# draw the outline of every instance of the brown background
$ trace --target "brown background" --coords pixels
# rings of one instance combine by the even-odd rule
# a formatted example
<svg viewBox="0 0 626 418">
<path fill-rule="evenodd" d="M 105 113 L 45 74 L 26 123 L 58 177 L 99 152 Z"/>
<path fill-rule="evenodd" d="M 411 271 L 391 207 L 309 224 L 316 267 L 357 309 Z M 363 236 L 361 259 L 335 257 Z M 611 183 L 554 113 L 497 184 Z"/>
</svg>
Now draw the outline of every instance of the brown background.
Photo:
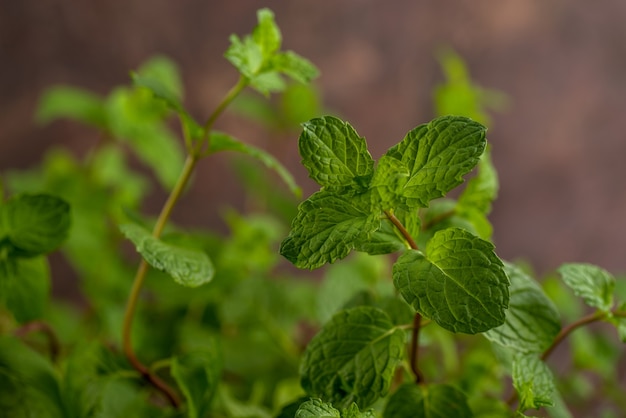
<svg viewBox="0 0 626 418">
<path fill-rule="evenodd" d="M 0 0 L 0 171 L 34 166 L 49 146 L 62 142 L 82 153 L 96 142 L 97 136 L 91 129 L 60 121 L 44 128 L 33 125 L 32 118 L 38 96 L 46 86 L 58 83 L 74 84 L 105 95 L 113 86 L 128 82 L 127 72 L 155 53 L 167 54 L 179 63 L 187 90 L 186 103 L 199 118 L 204 118 L 238 77 L 222 56 L 231 33 L 247 34 L 256 22 L 255 10 L 266 5 L 273 9 L 283 33 L 285 46 L 311 59 L 323 72 L 318 84 L 327 107 L 348 120 L 367 139 L 375 159 L 416 125 L 433 117 L 431 90 L 443 78 L 434 54 L 441 45 L 451 46 L 466 59 L 474 79 L 482 85 L 507 92 L 513 105 L 507 112 L 495 115 L 489 133 L 502 189 L 492 215 L 498 254 L 507 260 L 523 256 L 544 273 L 567 261 L 585 261 L 599 264 L 616 273 L 626 271 L 626 195 L 623 191 L 626 177 L 626 2 L 620 0 L 592 2 L 585 0 L 457 0 L 334 1 L 292 0 L 278 2 L 174 0 Z M 241 191 L 228 175 L 226 160 L 218 159 L 201 163 L 194 190 L 186 196 L 174 217 L 184 225 L 219 226 L 219 211 L 225 203 L 242 204 Z M 226 117 L 219 126 L 272 151 L 300 177 L 306 193 L 313 190 L 296 154 L 296 134 L 279 140 L 232 117 Z M 163 193 L 155 192 L 148 204 L 160 206 Z"/>
</svg>

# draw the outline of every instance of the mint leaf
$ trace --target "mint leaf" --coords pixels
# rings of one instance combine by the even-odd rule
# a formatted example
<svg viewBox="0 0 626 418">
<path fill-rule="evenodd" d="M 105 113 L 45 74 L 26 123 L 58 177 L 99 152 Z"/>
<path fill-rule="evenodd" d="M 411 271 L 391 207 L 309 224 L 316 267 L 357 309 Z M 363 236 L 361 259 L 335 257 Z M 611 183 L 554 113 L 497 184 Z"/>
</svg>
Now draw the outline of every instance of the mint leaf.
<svg viewBox="0 0 626 418">
<path fill-rule="evenodd" d="M 450 417 L 459 418 L 470 418 L 474 416 L 468 405 L 466 395 L 458 389 L 453 386 L 446 384 L 420 385 L 409 383 L 399 387 L 389 399 L 385 407 L 383 414 L 383 418 L 409 417 L 416 418 L 446 418 Z"/>
<path fill-rule="evenodd" d="M 208 347 L 201 350 L 197 348 L 194 351 L 175 357 L 172 362 L 171 371 L 172 376 L 176 381 L 187 402 L 188 418 L 198 418 L 205 417 L 210 415 L 210 404 L 215 394 L 221 377 L 220 362 L 219 356 L 216 351 L 216 347 Z"/>
<path fill-rule="evenodd" d="M 164 271 L 173 277 L 176 282 L 184 286 L 191 287 L 196 287 L 208 282 L 213 278 L 214 272 L 214 268 L 212 263 L 208 256 L 204 252 L 194 249 L 179 247 L 164 242 L 152 236 L 146 229 L 134 224 L 124 224 L 120 226 L 121 232 L 135 245 L 136 249 L 149 264 L 156 269 Z"/>
<path fill-rule="evenodd" d="M 107 124 L 107 116 L 104 107 L 103 99 L 88 91 L 68 86 L 57 86 L 49 89 L 40 98 L 35 118 L 38 122 L 47 123 L 55 119 L 62 118 L 70 118 L 96 127 L 103 130 Z"/>
<path fill-rule="evenodd" d="M 362 240 L 355 243 L 355 249 L 358 251 L 365 252 L 371 255 L 375 255 L 388 254 L 404 250 L 409 248 L 406 242 L 392 223 L 387 219 L 382 219 L 379 229 L 366 236 Z"/>
<path fill-rule="evenodd" d="M 482 156 L 478 164 L 478 171 L 477 175 L 469 180 L 463 192 L 459 197 L 455 211 L 456 215 L 469 221 L 477 232 L 480 237 L 487 240 L 491 238 L 492 232 L 492 227 L 486 216 L 491 212 L 491 205 L 497 196 L 498 188 L 498 179 L 496 171 L 492 163 L 489 150 L 487 150 Z"/>
<path fill-rule="evenodd" d="M 315 118 L 303 124 L 303 130 L 299 138 L 299 151 L 302 158 L 302 164 L 307 168 L 310 177 L 323 187 L 336 188 L 344 188 L 348 187 L 361 192 L 367 190 L 373 171 L 374 162 L 367 149 L 367 145 L 364 138 L 359 136 L 351 125 L 331 116 L 324 116 L 319 118 Z"/>
<path fill-rule="evenodd" d="M 347 408 L 342 411 L 341 416 L 343 418 L 375 418 L 375 416 L 371 410 L 361 412 L 358 407 L 354 402 L 351 406 Z"/>
<path fill-rule="evenodd" d="M 509 307 L 504 324 L 488 331 L 484 334 L 487 339 L 514 350 L 524 352 L 541 352 L 548 348 L 560 330 L 560 325 L 558 312 L 554 304 L 545 294 L 537 283 L 516 266 L 506 263 L 505 270 L 511 282 Z"/>
<path fill-rule="evenodd" d="M 286 75 L 298 82 L 303 83 L 308 83 L 319 75 L 319 71 L 310 61 L 291 51 L 287 51 L 276 54 L 271 60 L 271 66 L 276 71 Z"/>
<path fill-rule="evenodd" d="M 437 322 L 440 326 L 453 332 L 474 333 L 483 332 L 500 325 L 504 322 L 509 300 L 509 281 L 504 270 L 502 261 L 495 255 L 492 244 L 477 237 L 464 230 L 456 228 L 450 228 L 436 233 L 427 245 L 425 254 L 420 251 L 410 250 L 401 255 L 393 267 L 393 276 L 394 284 L 406 301 L 414 307 L 420 314 Z"/>
<path fill-rule="evenodd" d="M 465 208 L 474 208 L 481 213 L 486 215 L 490 213 L 491 209 L 491 205 L 497 196 L 499 185 L 497 173 L 491 159 L 491 154 L 488 149 L 481 157 L 478 163 L 478 171 L 477 175 L 469 180 L 465 188 L 458 199 L 457 211 L 463 212 Z"/>
<path fill-rule="evenodd" d="M 382 210 L 386 210 L 399 207 L 404 204 L 404 198 L 402 189 L 408 180 L 410 174 L 407 166 L 402 161 L 384 154 L 378 162 L 370 185 L 372 192 L 372 203 L 377 206 Z"/>
<path fill-rule="evenodd" d="M 108 130 L 118 139 L 125 140 L 139 159 L 153 170 L 161 184 L 168 189 L 173 188 L 184 165 L 184 153 L 177 139 L 164 124 L 163 119 L 168 108 L 163 101 L 154 99 L 154 93 L 146 89 L 131 89 L 120 88 L 113 91 L 106 100 L 106 109 L 109 122 Z"/>
<path fill-rule="evenodd" d="M 441 197 L 462 182 L 462 176 L 468 173 L 477 163 L 486 146 L 485 134 L 486 128 L 482 125 L 467 118 L 458 116 L 445 116 L 434 119 L 430 123 L 421 125 L 410 131 L 401 142 L 388 150 L 386 155 L 402 162 L 409 169 L 409 176 L 403 187 L 402 193 L 409 207 L 427 207 L 430 200 Z"/>
<path fill-rule="evenodd" d="M 41 318 L 47 305 L 50 292 L 50 274 L 46 257 L 20 258 L 15 257 L 0 261 L 0 305 L 4 305 L 14 316 L 17 321 L 22 323 Z"/>
<path fill-rule="evenodd" d="M 269 58 L 280 49 L 282 41 L 282 36 L 279 29 L 274 20 L 274 14 L 270 9 L 264 8 L 257 11 L 258 25 L 253 29 L 252 38 L 255 44 L 258 45 L 264 58 Z"/>
<path fill-rule="evenodd" d="M 376 308 L 368 307 L 358 307 L 337 313 L 310 342 L 305 351 L 300 369 L 302 387 L 312 396 L 318 396 L 340 407 L 346 407 L 355 401 L 362 409 L 372 404 L 379 398 L 388 392 L 395 369 L 404 354 L 405 332 L 395 328 L 386 313 Z"/>
<path fill-rule="evenodd" d="M 611 320 L 616 326 L 618 334 L 618 336 L 623 343 L 626 343 L 626 318 L 622 317 L 615 317 Z M 620 306 L 619 311 L 622 312 L 626 312 L 626 303 L 622 303 Z"/>
<path fill-rule="evenodd" d="M 296 413 L 295 418 L 337 418 L 341 417 L 340 411 L 334 408 L 332 404 L 326 403 L 319 399 L 312 399 L 301 404 Z"/>
<path fill-rule="evenodd" d="M 267 152 L 261 149 L 240 141 L 229 135 L 218 131 L 212 131 L 210 135 L 210 142 L 209 153 L 215 153 L 221 151 L 233 151 L 242 153 L 250 156 L 256 159 L 262 163 L 268 168 L 274 170 L 281 178 L 289 188 L 292 193 L 298 197 L 301 197 L 301 189 L 296 183 L 292 175 L 277 159 Z"/>
<path fill-rule="evenodd" d="M 549 368 L 537 355 L 519 353 L 514 356 L 512 366 L 512 374 L 513 384 L 519 395 L 520 399 L 518 410 L 521 412 L 531 408 L 537 409 L 543 406 L 553 406 L 553 395 L 555 391 L 554 378 Z"/>
<path fill-rule="evenodd" d="M 70 207 L 65 201 L 55 196 L 44 194 L 22 194 L 11 198 L 5 204 L 3 211 L 5 233 L 11 243 L 21 255 L 32 256 L 50 252 L 59 246 L 67 237 L 70 225 Z"/>
<path fill-rule="evenodd" d="M 313 269 L 320 267 L 326 263 L 331 263 L 348 255 L 351 250 L 355 248 L 355 243 L 361 241 L 380 226 L 380 221 L 377 214 L 369 213 L 369 204 L 360 204 L 359 200 L 354 197 L 343 195 L 337 195 L 325 189 L 315 193 L 299 205 L 297 214 L 292 223 L 290 234 L 281 244 L 280 253 L 297 267 Z"/>
<path fill-rule="evenodd" d="M 182 103 L 183 93 L 183 88 L 178 69 L 172 61 L 164 57 L 157 56 L 141 66 L 136 73 L 130 73 L 135 86 L 145 88 L 152 92 L 155 97 L 164 101 L 170 109 L 176 112 L 180 119 L 186 137 L 197 139 L 203 138 L 204 134 L 204 130 L 185 109 Z"/>
<path fill-rule="evenodd" d="M 371 255 L 386 254 L 408 249 L 410 245 L 398 230 L 386 216 L 381 222 L 380 228 L 372 233 L 361 241 L 357 242 L 355 249 L 358 251 L 366 252 Z M 420 235 L 421 222 L 418 211 L 405 211 L 400 209 L 393 212 L 396 217 L 402 224 L 414 239 Z"/>
<path fill-rule="evenodd" d="M 0 400 L 1 414 L 6 417 L 66 418 L 66 415 L 60 393 L 60 389 L 56 371 L 50 362 L 32 349 L 15 338 L 3 335 L 0 339 Z"/>
<path fill-rule="evenodd" d="M 576 295 L 582 297 L 586 304 L 606 312 L 610 311 L 613 305 L 613 293 L 615 286 L 615 279 L 611 273 L 599 267 L 590 264 L 578 263 L 563 264 L 558 270 L 566 284 L 573 289 Z"/>
</svg>

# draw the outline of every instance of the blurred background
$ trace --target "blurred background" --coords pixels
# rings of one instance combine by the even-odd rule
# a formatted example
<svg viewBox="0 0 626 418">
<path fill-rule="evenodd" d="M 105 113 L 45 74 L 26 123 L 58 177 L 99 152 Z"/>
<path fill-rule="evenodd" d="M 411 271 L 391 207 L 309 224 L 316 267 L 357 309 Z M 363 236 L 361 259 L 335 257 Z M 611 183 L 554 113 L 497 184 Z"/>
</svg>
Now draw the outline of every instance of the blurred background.
<svg viewBox="0 0 626 418">
<path fill-rule="evenodd" d="M 326 109 L 350 122 L 368 141 L 374 159 L 402 138 L 408 130 L 434 117 L 433 88 L 445 79 L 436 55 L 442 46 L 452 48 L 464 59 L 476 84 L 507 93 L 508 105 L 493 115 L 488 137 L 492 145 L 494 163 L 500 175 L 501 190 L 491 215 L 497 252 L 503 259 L 526 259 L 542 274 L 567 261 L 593 262 L 617 274 L 626 271 L 626 194 L 623 189 L 626 178 L 626 3 L 622 0 L 591 2 L 580 0 L 513 0 L 498 2 L 479 0 L 397 0 L 390 2 L 359 0 L 324 2 L 309 0 L 274 1 L 60 0 L 15 1 L 0 0 L 0 172 L 37 166 L 50 146 L 62 143 L 83 154 L 99 140 L 97 131 L 65 120 L 38 127 L 33 118 L 39 96 L 47 87 L 57 84 L 71 84 L 105 95 L 118 84 L 128 84 L 128 72 L 155 54 L 164 54 L 179 64 L 186 91 L 185 102 L 197 119 L 204 120 L 237 78 L 237 73 L 223 57 L 230 33 L 245 34 L 255 25 L 257 8 L 271 7 L 284 36 L 284 49 L 291 49 L 314 62 L 322 73 L 316 84 Z M 222 228 L 221 212 L 225 203 L 245 207 L 244 192 L 226 159 L 217 157 L 201 162 L 194 184 L 173 216 L 182 225 Z M 296 144 L 298 132 L 271 131 L 229 112 L 217 127 L 273 153 L 297 176 L 306 196 L 316 188 L 299 163 Z M 156 187 L 148 198 L 146 211 L 156 213 L 166 194 Z"/>
</svg>

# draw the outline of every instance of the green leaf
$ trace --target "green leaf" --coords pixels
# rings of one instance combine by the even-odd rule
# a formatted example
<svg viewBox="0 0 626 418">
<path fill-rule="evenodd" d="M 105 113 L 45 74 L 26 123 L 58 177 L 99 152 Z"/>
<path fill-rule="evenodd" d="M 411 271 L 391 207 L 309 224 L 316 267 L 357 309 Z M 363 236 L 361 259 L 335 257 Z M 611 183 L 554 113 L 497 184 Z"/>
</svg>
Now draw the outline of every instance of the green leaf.
<svg viewBox="0 0 626 418">
<path fill-rule="evenodd" d="M 513 357 L 512 374 L 513 384 L 519 395 L 520 399 L 518 410 L 521 412 L 531 408 L 537 409 L 543 406 L 553 406 L 553 395 L 555 391 L 554 378 L 549 368 L 537 355 L 519 353 Z"/>
<path fill-rule="evenodd" d="M 394 225 L 386 215 L 381 222 L 380 228 L 356 244 L 356 250 L 366 252 L 371 255 L 386 254 L 408 249 L 410 248 L 410 244 L 395 225 Z M 390 212 L 400 221 L 411 237 L 415 238 L 419 236 L 421 231 L 421 221 L 418 211 L 407 211 L 400 209 Z"/>
<path fill-rule="evenodd" d="M 485 333 L 485 337 L 491 341 L 514 350 L 524 352 L 541 352 L 548 348 L 560 330 L 559 316 L 556 306 L 545 294 L 539 285 L 516 266 L 509 264 L 505 264 L 505 270 L 511 282 L 509 307 L 504 324 Z"/>
<path fill-rule="evenodd" d="M 388 254 L 408 249 L 409 247 L 404 239 L 392 223 L 387 219 L 382 219 L 379 229 L 364 237 L 363 240 L 355 242 L 355 249 L 358 251 L 365 252 L 372 255 Z"/>
<path fill-rule="evenodd" d="M 214 272 L 214 268 L 212 263 L 207 254 L 199 250 L 175 246 L 164 242 L 152 236 L 146 229 L 134 224 L 122 224 L 119 228 L 125 236 L 135 245 L 136 249 L 149 264 L 156 269 L 164 271 L 173 277 L 176 282 L 184 286 L 191 287 L 196 287 L 208 282 L 213 278 Z"/>
<path fill-rule="evenodd" d="M 458 202 L 457 211 L 461 212 L 467 208 L 475 208 L 481 213 L 486 215 L 490 213 L 492 202 L 496 199 L 499 186 L 497 173 L 491 159 L 491 154 L 488 149 L 482 156 L 478 163 L 478 173 L 468 181 L 467 185 L 459 197 Z"/>
<path fill-rule="evenodd" d="M 320 267 L 326 263 L 331 263 L 348 255 L 351 250 L 355 248 L 355 243 L 362 241 L 380 226 L 380 221 L 377 214 L 369 213 L 369 203 L 359 205 L 359 200 L 349 196 L 335 194 L 326 190 L 315 193 L 299 205 L 297 214 L 292 223 L 292 228 L 289 235 L 281 244 L 280 253 L 297 267 L 313 269 Z"/>
<path fill-rule="evenodd" d="M 420 385 L 409 383 L 399 387 L 389 399 L 383 413 L 383 418 L 396 418 L 401 417 L 424 418 L 446 418 L 450 417 L 459 418 L 470 418 L 474 416 L 468 405 L 466 395 L 458 389 L 453 386 L 446 384 Z"/>
<path fill-rule="evenodd" d="M 66 418 L 61 398 L 59 384 L 55 370 L 49 361 L 13 337 L 1 336 L 0 341 L 0 409 L 2 416 L 9 417 Z"/>
<path fill-rule="evenodd" d="M 264 58 L 269 58 L 280 49 L 282 41 L 282 36 L 278 27 L 275 22 L 273 13 L 270 9 L 264 8 L 257 11 L 257 15 L 258 25 L 253 29 L 252 38 L 255 44 L 259 46 L 262 54 Z"/>
<path fill-rule="evenodd" d="M 386 313 L 376 308 L 368 307 L 358 307 L 337 313 L 310 342 L 305 351 L 300 368 L 301 382 L 304 389 L 312 396 L 318 396 L 340 407 L 346 407 L 354 402 L 364 409 L 388 392 L 397 365 L 403 357 L 405 338 L 405 334 L 402 330 L 395 328 Z"/>
<path fill-rule="evenodd" d="M 276 54 L 271 61 L 271 66 L 276 71 L 286 75 L 298 82 L 303 83 L 308 83 L 319 76 L 319 71 L 310 61 L 291 51 L 287 51 Z"/>
<path fill-rule="evenodd" d="M 436 233 L 426 246 L 426 255 L 420 251 L 410 250 L 401 255 L 393 268 L 394 284 L 406 301 L 414 307 L 420 314 L 437 322 L 440 326 L 453 332 L 462 332 L 472 334 L 486 331 L 502 324 L 505 319 L 505 311 L 508 307 L 509 299 L 509 281 L 504 270 L 502 261 L 495 255 L 492 244 L 477 237 L 462 229 L 450 228 Z"/>
<path fill-rule="evenodd" d="M 403 188 L 409 177 L 409 168 L 401 161 L 384 154 L 378 162 L 370 186 L 372 193 L 373 204 L 383 210 L 387 210 L 399 207 L 404 204 Z"/>
<path fill-rule="evenodd" d="M 469 221 L 482 239 L 490 239 L 492 234 L 492 227 L 486 216 L 491 212 L 491 205 L 497 196 L 498 188 L 498 180 L 496 170 L 492 164 L 489 149 L 482 156 L 478 164 L 478 171 L 477 175 L 469 180 L 467 185 L 463 192 L 458 199 L 455 211 L 456 215 Z"/>
<path fill-rule="evenodd" d="M 22 194 L 9 199 L 5 204 L 3 211 L 6 233 L 11 244 L 23 255 L 32 256 L 50 252 L 60 245 L 67 237 L 70 225 L 70 207 L 65 201 L 55 196 L 44 194 Z"/>
<path fill-rule="evenodd" d="M 212 131 L 210 135 L 210 144 L 209 153 L 215 153 L 221 151 L 233 151 L 242 153 L 252 157 L 264 164 L 267 168 L 275 171 L 289 188 L 292 193 L 298 197 L 301 197 L 301 190 L 297 185 L 291 173 L 276 159 L 272 155 L 261 149 L 240 141 L 227 134 L 217 131 Z"/>
<path fill-rule="evenodd" d="M 17 321 L 22 323 L 37 319 L 42 317 L 48 302 L 50 291 L 50 276 L 48 264 L 45 257 L 35 257 L 31 258 L 10 258 L 6 260 L 0 260 L 0 305 L 4 305 L 14 316 Z"/>
<path fill-rule="evenodd" d="M 36 120 L 41 123 L 47 123 L 55 119 L 62 118 L 70 118 L 96 127 L 100 129 L 105 129 L 107 122 L 107 116 L 104 110 L 103 99 L 88 91 L 68 86 L 57 86 L 48 89 L 40 98 L 36 114 Z"/>
<path fill-rule="evenodd" d="M 143 63 L 136 73 L 141 78 L 153 80 L 158 83 L 160 89 L 162 89 L 178 101 L 182 100 L 183 94 L 183 86 L 178 67 L 173 61 L 166 57 L 157 55 L 151 58 L 147 61 Z"/>
<path fill-rule="evenodd" d="M 187 402 L 188 418 L 200 418 L 209 416 L 210 412 L 210 405 L 215 393 L 220 380 L 221 374 L 220 359 L 216 347 L 208 347 L 201 350 L 197 348 L 194 351 L 175 357 L 172 362 L 171 371 L 172 376 L 176 381 Z"/>
<path fill-rule="evenodd" d="M 616 327 L 617 328 L 618 336 L 623 343 L 626 343 L 626 318 L 624 317 L 613 317 L 612 321 Z M 626 312 L 626 302 L 620 305 L 619 311 L 623 313 Z"/>
<path fill-rule="evenodd" d="M 403 187 L 402 194 L 406 199 L 406 204 L 412 207 L 427 207 L 430 200 L 441 197 L 463 181 L 462 176 L 468 173 L 477 163 L 486 146 L 485 134 L 486 128 L 482 125 L 467 118 L 458 116 L 444 116 L 435 119 L 410 131 L 401 142 L 387 151 L 386 155 L 402 162 L 409 169 L 409 176 Z"/>
<path fill-rule="evenodd" d="M 347 408 L 342 411 L 341 416 L 343 418 L 375 418 L 375 416 L 371 410 L 361 412 L 358 407 L 354 402 L 351 406 Z"/>
<path fill-rule="evenodd" d="M 167 189 L 173 188 L 184 165 L 184 153 L 178 140 L 163 123 L 164 115 L 167 109 L 165 104 L 160 100 L 155 100 L 153 93 L 145 89 L 138 89 L 132 90 L 121 88 L 113 91 L 106 100 L 106 108 L 110 124 L 109 128 L 115 138 L 127 141 L 134 153 L 138 156 L 140 160 L 153 170 L 161 184 Z"/>
<path fill-rule="evenodd" d="M 566 284 L 573 289 L 576 295 L 582 297 L 586 304 L 606 312 L 610 311 L 613 305 L 613 293 L 615 286 L 615 279 L 611 273 L 599 267 L 590 264 L 578 263 L 563 264 L 558 270 Z"/>
<path fill-rule="evenodd" d="M 371 289 L 381 277 L 387 274 L 388 265 L 380 257 L 370 257 L 364 254 L 356 253 L 353 256 L 341 263 L 334 264 L 327 269 L 317 295 L 317 315 L 320 323 L 325 323 L 359 292 Z"/>
<path fill-rule="evenodd" d="M 323 187 L 334 188 L 341 188 L 350 187 L 358 191 L 366 191 L 373 173 L 374 162 L 368 151 L 365 139 L 359 136 L 349 124 L 331 116 L 325 116 L 313 119 L 303 125 L 303 130 L 299 139 L 299 151 L 302 158 L 302 164 L 307 168 L 310 177 Z"/>
<path fill-rule="evenodd" d="M 157 98 L 164 101 L 168 107 L 179 115 L 184 130 L 187 136 L 196 139 L 203 138 L 204 130 L 185 109 L 182 103 L 182 83 L 179 78 L 178 71 L 174 63 L 167 59 L 161 57 L 153 58 L 153 59 L 140 68 L 137 73 L 131 73 L 134 85 L 138 87 L 146 88 Z"/>
<path fill-rule="evenodd" d="M 332 404 L 326 403 L 318 399 L 311 399 L 301 404 L 296 413 L 294 418 L 328 418 L 341 417 L 340 411 L 334 408 Z"/>
</svg>

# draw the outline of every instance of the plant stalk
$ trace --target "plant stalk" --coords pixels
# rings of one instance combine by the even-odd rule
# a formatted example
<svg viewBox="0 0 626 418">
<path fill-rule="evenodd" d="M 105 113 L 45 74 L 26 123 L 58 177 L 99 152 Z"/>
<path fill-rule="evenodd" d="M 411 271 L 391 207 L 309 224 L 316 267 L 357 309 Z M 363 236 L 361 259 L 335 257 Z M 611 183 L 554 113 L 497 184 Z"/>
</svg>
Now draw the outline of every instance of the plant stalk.
<svg viewBox="0 0 626 418">
<path fill-rule="evenodd" d="M 581 327 L 604 319 L 608 316 L 607 312 L 598 311 L 585 316 L 567 326 L 560 331 L 554 339 L 550 346 L 544 351 L 540 357 L 541 361 L 546 361 L 547 359 L 562 342 L 575 330 Z M 513 392 L 506 402 L 510 407 L 518 400 L 518 393 L 514 390 Z M 626 317 L 626 312 L 617 311 L 613 311 L 612 315 L 616 317 Z"/>
<path fill-rule="evenodd" d="M 177 182 L 172 190 L 161 211 L 151 234 L 156 238 L 160 237 L 172 213 L 173 209 L 184 191 L 195 169 L 197 163 L 202 155 L 201 151 L 210 138 L 210 133 L 216 120 L 240 92 L 249 84 L 249 80 L 241 76 L 236 84 L 226 95 L 204 124 L 205 136 L 189 153 Z M 175 391 L 157 376 L 136 357 L 132 344 L 132 325 L 138 301 L 149 267 L 148 263 L 143 258 L 138 267 L 128 299 L 123 322 L 122 340 L 123 350 L 129 362 L 142 376 L 165 395 L 170 403 L 176 408 L 180 405 L 180 401 Z"/>
<path fill-rule="evenodd" d="M 400 232 L 405 239 L 408 243 L 411 249 L 418 250 L 418 247 L 414 240 L 410 234 L 398 218 L 389 210 L 385 210 L 384 212 L 387 217 L 392 223 Z"/>
<path fill-rule="evenodd" d="M 422 318 L 420 314 L 416 312 L 413 323 L 412 332 L 410 351 L 410 362 L 411 368 L 415 376 L 415 383 L 419 384 L 424 382 L 424 377 L 418 365 L 419 338 L 419 334 L 421 326 L 421 320 Z M 408 243 L 411 249 L 418 250 L 418 246 L 409 232 L 398 218 L 389 210 L 385 210 L 384 212 L 387 217 L 400 232 Z"/>
</svg>

